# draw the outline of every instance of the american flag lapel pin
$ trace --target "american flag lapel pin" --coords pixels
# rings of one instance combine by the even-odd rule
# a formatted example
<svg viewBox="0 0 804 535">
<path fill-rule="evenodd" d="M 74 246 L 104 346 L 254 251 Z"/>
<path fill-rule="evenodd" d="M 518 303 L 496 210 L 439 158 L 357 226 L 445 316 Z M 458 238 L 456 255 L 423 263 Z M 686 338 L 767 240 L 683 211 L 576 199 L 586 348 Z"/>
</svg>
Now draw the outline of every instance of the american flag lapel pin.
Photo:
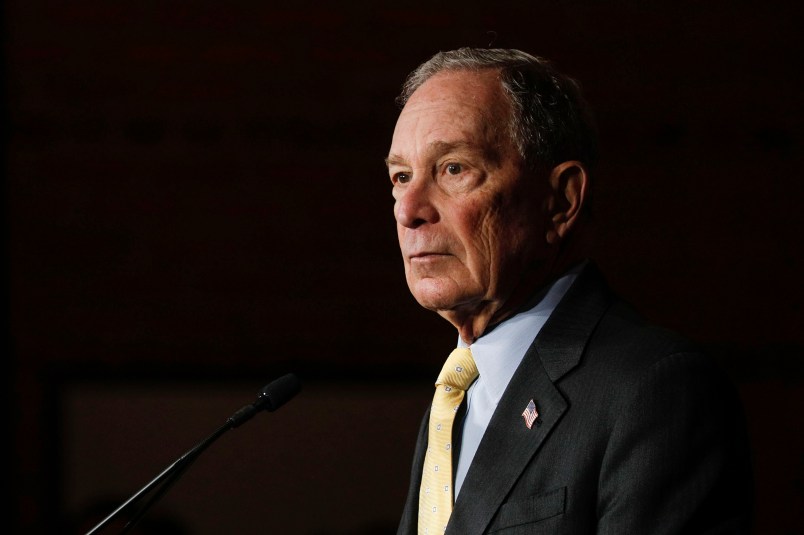
<svg viewBox="0 0 804 535">
<path fill-rule="evenodd" d="M 527 406 L 523 412 L 522 416 L 528 429 L 531 429 L 534 422 L 536 422 L 537 426 L 540 425 L 541 421 L 533 399 L 530 399 Z"/>
</svg>

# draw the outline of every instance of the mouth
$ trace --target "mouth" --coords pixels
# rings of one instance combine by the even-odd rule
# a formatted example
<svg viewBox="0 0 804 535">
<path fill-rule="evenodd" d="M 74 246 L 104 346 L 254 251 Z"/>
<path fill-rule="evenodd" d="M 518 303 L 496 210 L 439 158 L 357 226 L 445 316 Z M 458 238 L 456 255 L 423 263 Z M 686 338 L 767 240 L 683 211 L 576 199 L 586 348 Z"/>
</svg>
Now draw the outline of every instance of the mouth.
<svg viewBox="0 0 804 535">
<path fill-rule="evenodd" d="M 409 255 L 410 261 L 427 261 L 436 260 L 450 256 L 446 253 L 432 252 L 422 252 Z"/>
</svg>

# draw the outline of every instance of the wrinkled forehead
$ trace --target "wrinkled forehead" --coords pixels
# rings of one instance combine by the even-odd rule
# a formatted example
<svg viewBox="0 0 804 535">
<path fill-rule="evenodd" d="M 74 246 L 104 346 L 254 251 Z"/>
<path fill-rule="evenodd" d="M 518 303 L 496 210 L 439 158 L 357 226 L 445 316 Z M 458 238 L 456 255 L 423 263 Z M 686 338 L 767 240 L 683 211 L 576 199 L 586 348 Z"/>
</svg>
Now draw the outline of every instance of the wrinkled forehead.
<svg viewBox="0 0 804 535">
<path fill-rule="evenodd" d="M 408 150 L 413 146 L 430 146 L 441 143 L 458 144 L 463 143 L 488 144 L 499 146 L 510 140 L 508 136 L 511 112 L 511 107 L 494 70 L 480 71 L 446 71 L 433 76 L 414 92 L 402 110 L 397 121 L 392 142 L 391 153 Z"/>
<path fill-rule="evenodd" d="M 499 69 L 464 70 L 448 70 L 437 73 L 428 79 L 412 93 L 404 108 L 415 107 L 439 103 L 445 106 L 457 106 L 478 107 L 492 111 L 502 111 L 509 108 L 509 102 L 502 85 Z"/>
</svg>

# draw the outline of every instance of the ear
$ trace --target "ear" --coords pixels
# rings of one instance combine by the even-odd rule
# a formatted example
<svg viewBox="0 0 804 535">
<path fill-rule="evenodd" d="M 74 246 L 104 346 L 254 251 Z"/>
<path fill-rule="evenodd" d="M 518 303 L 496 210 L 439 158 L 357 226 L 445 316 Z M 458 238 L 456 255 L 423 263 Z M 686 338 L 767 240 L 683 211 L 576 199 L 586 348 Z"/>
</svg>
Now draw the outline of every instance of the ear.
<svg viewBox="0 0 804 535">
<path fill-rule="evenodd" d="M 580 161 L 566 161 L 554 167 L 549 173 L 549 185 L 552 194 L 548 206 L 548 215 L 549 219 L 546 232 L 546 239 L 549 244 L 553 245 L 566 238 L 570 231 L 577 223 L 586 199 L 589 179 L 585 166 Z"/>
</svg>

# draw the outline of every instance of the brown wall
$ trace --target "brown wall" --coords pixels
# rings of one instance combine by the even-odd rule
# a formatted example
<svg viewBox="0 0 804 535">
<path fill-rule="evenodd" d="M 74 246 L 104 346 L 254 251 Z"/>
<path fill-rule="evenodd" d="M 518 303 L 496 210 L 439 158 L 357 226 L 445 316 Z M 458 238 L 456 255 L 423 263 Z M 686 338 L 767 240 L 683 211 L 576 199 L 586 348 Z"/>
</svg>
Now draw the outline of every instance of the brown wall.
<svg viewBox="0 0 804 535">
<path fill-rule="evenodd" d="M 252 396 L 272 375 L 298 370 L 310 379 L 305 394 L 287 408 L 298 420 L 276 413 L 288 427 L 279 440 L 291 467 L 305 459 L 304 432 L 338 448 L 325 478 L 306 471 L 337 511 L 355 502 L 349 482 L 365 483 L 355 446 L 362 420 L 374 402 L 386 401 L 401 426 L 377 456 L 393 467 L 387 493 L 379 489 L 366 523 L 333 521 L 330 531 L 295 509 L 298 489 L 277 498 L 285 507 L 264 510 L 247 485 L 219 486 L 214 457 L 170 491 L 188 497 L 181 514 L 194 526 L 212 510 L 235 510 L 251 522 L 279 515 L 301 519 L 297 533 L 339 533 L 393 523 L 401 502 L 423 389 L 456 336 L 445 322 L 419 308 L 407 292 L 395 240 L 390 191 L 383 163 L 397 111 L 392 102 L 406 73 L 437 50 L 466 45 L 512 46 L 545 56 L 581 80 L 599 120 L 603 152 L 595 192 L 598 231 L 594 254 L 615 288 L 655 320 L 710 345 L 742 389 L 756 446 L 759 534 L 804 532 L 802 404 L 802 165 L 801 36 L 797 2 L 576 1 L 399 3 L 255 2 L 52 2 L 34 0 L 5 2 L 7 248 L 9 261 L 8 402 L 13 452 L 7 467 L 13 491 L 9 515 L 19 533 L 53 532 L 60 518 L 90 506 L 92 484 L 114 481 L 125 498 Z M 263 457 L 244 459 L 240 471 L 255 470 L 267 485 L 277 484 Z M 273 421 L 266 418 L 246 433 L 271 433 Z M 195 393 L 185 405 L 170 396 L 188 390 Z M 225 489 L 220 495 L 197 497 L 201 488 Z M 170 412 L 143 402 L 150 397 L 163 401 Z M 162 447 L 148 443 L 154 432 L 164 433 Z M 230 447 L 221 442 L 208 456 Z"/>
</svg>

